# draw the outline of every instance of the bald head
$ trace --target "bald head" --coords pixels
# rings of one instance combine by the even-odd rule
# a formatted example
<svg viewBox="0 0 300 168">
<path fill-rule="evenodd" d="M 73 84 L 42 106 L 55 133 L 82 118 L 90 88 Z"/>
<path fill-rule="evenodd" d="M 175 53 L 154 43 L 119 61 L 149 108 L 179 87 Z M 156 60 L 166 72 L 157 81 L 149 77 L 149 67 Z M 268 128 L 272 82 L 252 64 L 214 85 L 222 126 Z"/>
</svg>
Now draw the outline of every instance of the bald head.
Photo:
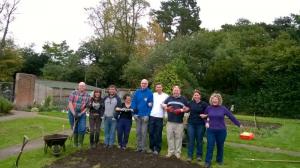
<svg viewBox="0 0 300 168">
<path fill-rule="evenodd" d="M 148 86 L 148 80 L 146 79 L 142 79 L 141 84 L 140 84 L 142 89 L 146 89 Z"/>
<path fill-rule="evenodd" d="M 78 89 L 80 92 L 84 92 L 86 89 L 86 84 L 84 82 L 80 82 L 78 85 Z"/>
</svg>

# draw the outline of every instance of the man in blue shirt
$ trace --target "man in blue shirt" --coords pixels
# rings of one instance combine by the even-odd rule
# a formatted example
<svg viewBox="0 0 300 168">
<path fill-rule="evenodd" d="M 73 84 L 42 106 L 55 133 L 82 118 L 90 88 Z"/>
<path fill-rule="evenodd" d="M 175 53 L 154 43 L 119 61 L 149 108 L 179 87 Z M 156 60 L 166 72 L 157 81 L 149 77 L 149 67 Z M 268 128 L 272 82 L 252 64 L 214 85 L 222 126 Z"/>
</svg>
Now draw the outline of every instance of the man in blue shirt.
<svg viewBox="0 0 300 168">
<path fill-rule="evenodd" d="M 178 160 L 181 156 L 182 141 L 184 128 L 183 121 L 184 113 L 188 111 L 189 111 L 187 99 L 185 97 L 181 96 L 181 91 L 178 85 L 173 87 L 172 95 L 170 96 L 164 101 L 164 105 L 163 105 L 165 109 L 168 113 L 167 132 L 168 150 L 167 158 L 168 157 L 172 157 L 170 156 L 175 155 Z"/>
<path fill-rule="evenodd" d="M 146 147 L 146 143 L 148 124 L 149 116 L 152 108 L 153 100 L 153 95 L 152 91 L 148 88 L 148 81 L 144 78 L 141 82 L 141 88 L 137 89 L 133 96 L 131 105 L 134 110 L 134 118 L 136 122 L 137 151 L 140 152 L 144 152 L 147 150 Z"/>
</svg>

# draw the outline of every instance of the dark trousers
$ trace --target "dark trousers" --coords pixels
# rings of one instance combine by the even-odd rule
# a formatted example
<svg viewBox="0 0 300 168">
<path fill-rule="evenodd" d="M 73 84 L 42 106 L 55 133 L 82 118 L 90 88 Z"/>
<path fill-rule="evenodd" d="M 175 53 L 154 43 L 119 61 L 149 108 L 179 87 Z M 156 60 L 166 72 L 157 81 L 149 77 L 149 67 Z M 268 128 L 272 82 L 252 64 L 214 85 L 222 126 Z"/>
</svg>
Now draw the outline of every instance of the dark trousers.
<svg viewBox="0 0 300 168">
<path fill-rule="evenodd" d="M 99 140 L 100 132 L 100 128 L 102 120 L 99 114 L 97 114 L 91 113 L 89 117 L 90 131 L 90 143 L 91 145 L 95 143 L 96 144 L 98 144 Z"/>
<path fill-rule="evenodd" d="M 150 116 L 149 121 L 149 134 L 150 148 L 153 152 L 154 151 L 160 152 L 161 148 L 162 140 L 163 120 L 163 118 L 159 118 Z"/>
<path fill-rule="evenodd" d="M 207 131 L 207 149 L 206 158 L 205 162 L 209 164 L 211 164 L 211 161 L 213 156 L 213 152 L 215 144 L 216 144 L 217 148 L 217 152 L 216 161 L 219 163 L 223 163 L 223 156 L 224 148 L 224 144 L 227 134 L 227 133 L 226 129 L 212 129 L 208 128 Z"/>
<path fill-rule="evenodd" d="M 124 118 L 120 118 L 117 123 L 117 129 L 118 143 L 120 147 L 126 147 L 126 146 L 128 142 L 130 132 L 132 124 L 132 120 Z"/>
<path fill-rule="evenodd" d="M 203 124 L 190 124 L 189 122 L 188 127 L 188 156 L 189 158 L 193 158 L 193 157 L 195 142 L 196 140 L 196 153 L 197 157 L 202 157 L 203 149 L 203 138 L 205 131 L 205 125 Z"/>
</svg>

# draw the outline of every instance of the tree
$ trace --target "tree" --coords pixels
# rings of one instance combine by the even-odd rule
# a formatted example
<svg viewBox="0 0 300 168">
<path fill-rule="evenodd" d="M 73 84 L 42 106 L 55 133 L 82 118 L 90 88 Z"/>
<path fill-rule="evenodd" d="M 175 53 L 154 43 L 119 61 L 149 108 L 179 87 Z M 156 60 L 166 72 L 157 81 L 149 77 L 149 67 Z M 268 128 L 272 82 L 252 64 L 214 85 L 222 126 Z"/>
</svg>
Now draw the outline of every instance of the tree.
<svg viewBox="0 0 300 168">
<path fill-rule="evenodd" d="M 74 52 L 74 51 L 69 49 L 69 47 L 65 41 L 64 41 L 60 43 L 53 43 L 55 42 L 45 44 L 43 47 L 43 51 L 41 55 L 43 55 L 50 58 L 48 62 L 42 69 L 43 74 L 43 78 L 51 80 L 57 80 L 75 82 L 83 81 L 85 80 L 85 76 L 86 66 L 83 61 L 82 63 L 80 57 L 80 56 L 75 53 Z"/>
<path fill-rule="evenodd" d="M 27 47 L 29 48 L 24 48 L 20 51 L 22 56 L 24 60 L 24 62 L 22 66 L 21 72 L 32 74 L 34 74 L 38 76 L 40 76 L 42 75 L 42 71 L 41 70 L 44 66 L 44 65 L 48 63 L 49 58 L 47 55 L 43 54 L 36 53 L 31 47 Z"/>
<path fill-rule="evenodd" d="M 161 9 L 156 11 L 154 10 L 153 9 L 152 14 L 163 30 L 167 39 L 169 40 L 176 36 L 181 35 L 189 35 L 201 29 L 200 28 L 201 21 L 199 17 L 200 8 L 197 5 L 197 4 L 196 0 L 171 0 L 164 2 L 163 0 L 161 3 Z"/>
<path fill-rule="evenodd" d="M 13 2 L 12 3 L 7 0 L 2 0 L 2 4 L 0 1 L 0 32 L 2 32 L 2 36 L 0 44 L 0 55 L 1 57 L 4 53 L 3 52 L 6 45 L 6 38 L 9 28 L 10 23 L 15 20 L 15 16 L 14 16 L 17 9 L 17 5 L 19 4 L 20 0 L 13 0 Z"/>
<path fill-rule="evenodd" d="M 5 55 L 2 55 L 0 58 L 0 81 L 13 81 L 13 75 L 18 71 L 21 69 L 23 61 L 22 57 L 19 51 L 16 49 L 12 47 L 5 47 L 5 49 L 3 50 L 5 53 Z"/>
<path fill-rule="evenodd" d="M 117 0 L 113 1 L 107 0 L 101 0 L 98 6 L 94 7 L 86 8 L 89 13 L 89 17 L 88 18 L 90 23 L 94 28 L 96 34 L 100 39 L 110 37 L 115 37 L 119 38 L 122 42 L 127 44 L 128 48 L 127 53 L 129 56 L 132 52 L 133 47 L 136 39 L 136 34 L 137 30 L 140 26 L 138 23 L 139 20 L 144 14 L 145 9 L 151 5 L 145 0 Z"/>
</svg>

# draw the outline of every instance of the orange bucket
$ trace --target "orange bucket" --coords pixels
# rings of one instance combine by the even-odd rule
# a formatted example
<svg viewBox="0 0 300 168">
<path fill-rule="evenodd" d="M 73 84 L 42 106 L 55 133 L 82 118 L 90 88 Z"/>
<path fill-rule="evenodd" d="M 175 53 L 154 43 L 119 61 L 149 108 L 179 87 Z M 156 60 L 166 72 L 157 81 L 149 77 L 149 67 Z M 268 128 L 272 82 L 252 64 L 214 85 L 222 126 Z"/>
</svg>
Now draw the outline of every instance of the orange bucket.
<svg viewBox="0 0 300 168">
<path fill-rule="evenodd" d="M 240 139 L 246 140 L 250 140 L 254 139 L 254 134 L 250 132 L 242 132 L 240 135 Z"/>
</svg>

